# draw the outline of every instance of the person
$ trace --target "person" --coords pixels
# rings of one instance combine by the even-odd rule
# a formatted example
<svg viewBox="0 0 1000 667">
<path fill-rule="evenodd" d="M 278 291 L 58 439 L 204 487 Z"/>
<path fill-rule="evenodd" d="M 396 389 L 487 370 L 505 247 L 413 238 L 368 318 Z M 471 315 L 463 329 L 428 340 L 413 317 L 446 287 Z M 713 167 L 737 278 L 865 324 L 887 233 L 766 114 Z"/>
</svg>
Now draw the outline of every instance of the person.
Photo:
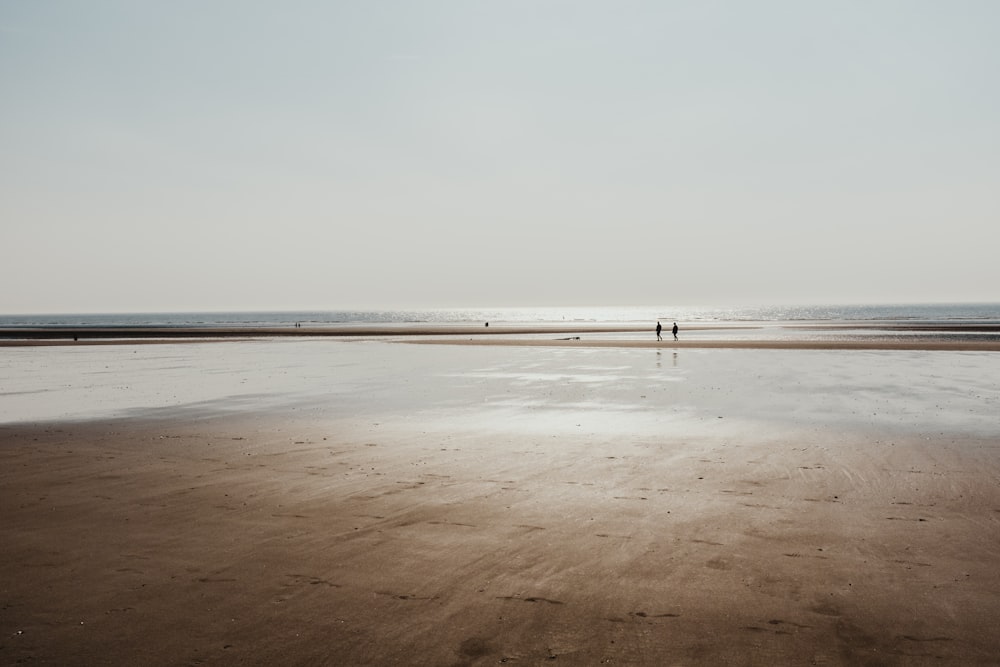
<svg viewBox="0 0 1000 667">
<path fill-rule="evenodd" d="M 674 322 L 672 330 L 673 336 L 675 340 L 678 340 L 677 334 L 678 332 L 678 327 L 676 323 L 677 322 Z"/>
<path fill-rule="evenodd" d="M 657 340 L 662 340 L 661 333 L 662 329 L 661 324 L 658 320 L 656 327 L 656 332 Z"/>
</svg>

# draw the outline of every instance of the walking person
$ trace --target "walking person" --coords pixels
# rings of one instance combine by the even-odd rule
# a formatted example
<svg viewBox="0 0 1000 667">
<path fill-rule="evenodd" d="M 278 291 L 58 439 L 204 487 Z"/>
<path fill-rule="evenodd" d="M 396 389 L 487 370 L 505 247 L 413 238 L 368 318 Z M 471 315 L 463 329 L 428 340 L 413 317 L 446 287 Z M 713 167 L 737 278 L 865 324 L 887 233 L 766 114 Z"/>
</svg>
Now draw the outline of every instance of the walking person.
<svg viewBox="0 0 1000 667">
<path fill-rule="evenodd" d="M 678 327 L 676 323 L 676 321 L 673 325 L 672 331 L 674 339 L 674 340 L 678 340 L 678 336 L 677 335 L 678 331 Z"/>
<path fill-rule="evenodd" d="M 662 340 L 661 333 L 662 329 L 661 324 L 658 320 L 656 327 L 656 332 L 657 340 L 660 341 Z"/>
</svg>

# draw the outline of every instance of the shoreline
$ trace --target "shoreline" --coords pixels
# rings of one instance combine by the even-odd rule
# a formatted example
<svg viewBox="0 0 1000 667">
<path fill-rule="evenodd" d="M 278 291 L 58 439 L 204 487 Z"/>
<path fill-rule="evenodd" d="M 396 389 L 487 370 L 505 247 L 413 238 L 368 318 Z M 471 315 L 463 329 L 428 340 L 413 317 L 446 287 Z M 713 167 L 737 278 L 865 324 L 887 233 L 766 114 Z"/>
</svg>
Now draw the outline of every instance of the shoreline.
<svg viewBox="0 0 1000 667">
<path fill-rule="evenodd" d="M 679 349 L 857 350 L 862 351 L 945 351 L 1000 352 L 1000 328 L 974 328 L 928 329 L 923 327 L 873 328 L 859 332 L 857 326 L 787 327 L 791 334 L 775 335 L 772 328 L 756 326 L 686 327 L 680 340 L 661 340 L 609 337 L 614 334 L 652 336 L 647 328 L 599 327 L 584 328 L 576 327 L 429 327 L 411 328 L 367 326 L 321 329 L 163 328 L 117 328 L 53 330 L 0 330 L 0 348 L 83 346 L 113 346 L 239 342 L 268 340 L 309 341 L 327 339 L 351 342 L 370 340 L 401 343 L 443 345 Z M 852 333 L 837 333 L 849 329 Z"/>
<path fill-rule="evenodd" d="M 717 349 L 746 350 L 878 351 L 974 352 L 1000 352 L 1000 341 L 780 341 L 776 340 L 744 341 L 678 341 L 674 342 L 594 340 L 538 340 L 526 339 L 504 340 L 464 340 L 454 339 L 387 341 L 418 345 L 446 345 L 469 346 L 520 347 L 603 348 L 675 350 Z M 20 342 L 0 341 L 0 349 L 45 347 L 160 345 L 215 344 L 231 342 L 266 340 L 254 337 L 234 337 L 225 339 L 123 339 L 80 341 L 28 341 Z"/>
<path fill-rule="evenodd" d="M 89 339 L 122 338 L 152 338 L 279 337 L 337 337 L 483 335 L 505 335 L 624 333 L 653 333 L 654 327 L 644 323 L 595 323 L 584 322 L 564 323 L 495 323 L 491 326 L 469 323 L 439 324 L 414 322 L 390 324 L 353 323 L 316 326 L 148 326 L 144 325 L 110 326 L 69 325 L 47 326 L 0 326 L 0 340 L 64 339 L 74 337 Z M 968 333 L 1000 334 L 1000 323 L 962 322 L 945 322 L 866 320 L 833 322 L 821 321 L 736 321 L 720 323 L 683 323 L 682 332 L 717 332 L 774 329 L 800 332 L 807 331 L 823 332 L 853 330 L 858 331 Z"/>
</svg>

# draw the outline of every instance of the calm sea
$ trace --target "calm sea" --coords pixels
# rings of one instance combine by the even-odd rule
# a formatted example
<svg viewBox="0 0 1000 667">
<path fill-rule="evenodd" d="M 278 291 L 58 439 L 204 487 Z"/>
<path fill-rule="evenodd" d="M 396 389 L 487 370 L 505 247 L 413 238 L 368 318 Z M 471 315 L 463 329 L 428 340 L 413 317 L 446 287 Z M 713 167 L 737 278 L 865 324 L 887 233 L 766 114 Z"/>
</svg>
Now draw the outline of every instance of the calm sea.
<svg viewBox="0 0 1000 667">
<path fill-rule="evenodd" d="M 498 324 L 583 322 L 588 323 L 639 323 L 661 320 L 689 323 L 762 322 L 810 321 L 819 322 L 886 321 L 909 322 L 964 322 L 1000 325 L 1000 303 L 966 304 L 809 305 L 805 306 L 715 307 L 632 306 L 628 307 L 548 307 L 414 310 L 226 312 L 10 315 L 0 316 L 0 327 L 118 326 L 197 327 L 256 327 L 285 326 L 297 323 L 311 327 L 340 324 L 374 324 L 429 323 L 451 324 L 493 322 Z"/>
</svg>

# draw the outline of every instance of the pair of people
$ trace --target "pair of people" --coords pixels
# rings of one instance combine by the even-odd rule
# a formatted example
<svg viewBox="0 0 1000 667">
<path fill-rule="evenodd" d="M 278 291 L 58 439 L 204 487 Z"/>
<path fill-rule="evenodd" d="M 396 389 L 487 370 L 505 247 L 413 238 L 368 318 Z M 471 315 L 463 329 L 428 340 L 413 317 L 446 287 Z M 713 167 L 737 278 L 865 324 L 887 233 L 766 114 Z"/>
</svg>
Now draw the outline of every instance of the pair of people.
<svg viewBox="0 0 1000 667">
<path fill-rule="evenodd" d="M 660 323 L 658 320 L 657 324 L 656 329 L 657 340 L 662 340 L 661 334 L 662 328 Z M 674 340 L 679 340 L 677 335 L 678 331 L 678 327 L 675 321 L 672 330 Z"/>
</svg>

